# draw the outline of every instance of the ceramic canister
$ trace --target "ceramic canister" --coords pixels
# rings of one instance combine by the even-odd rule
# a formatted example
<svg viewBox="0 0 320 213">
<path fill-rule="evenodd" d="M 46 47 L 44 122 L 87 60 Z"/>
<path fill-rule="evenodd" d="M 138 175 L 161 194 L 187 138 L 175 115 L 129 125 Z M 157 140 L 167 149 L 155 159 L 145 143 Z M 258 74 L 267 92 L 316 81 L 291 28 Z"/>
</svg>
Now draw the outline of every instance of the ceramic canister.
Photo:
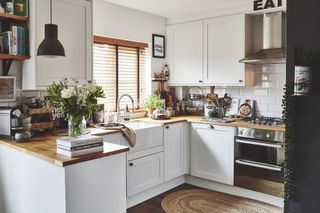
<svg viewBox="0 0 320 213">
<path fill-rule="evenodd" d="M 295 66 L 295 76 L 294 87 L 294 91 L 295 95 L 310 95 L 311 93 L 311 67 L 305 66 Z"/>
</svg>

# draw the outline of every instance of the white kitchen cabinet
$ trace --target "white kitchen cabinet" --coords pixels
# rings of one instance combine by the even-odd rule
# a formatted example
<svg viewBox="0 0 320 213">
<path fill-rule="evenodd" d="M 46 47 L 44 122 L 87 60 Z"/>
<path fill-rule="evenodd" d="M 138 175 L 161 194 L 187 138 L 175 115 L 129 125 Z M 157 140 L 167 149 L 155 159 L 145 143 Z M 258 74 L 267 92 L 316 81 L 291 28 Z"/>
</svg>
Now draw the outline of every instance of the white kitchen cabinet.
<svg viewBox="0 0 320 213">
<path fill-rule="evenodd" d="M 186 123 L 176 123 L 178 124 L 165 125 L 164 130 L 164 176 L 165 182 L 185 174 L 187 169 L 186 162 L 187 164 L 186 157 L 186 147 L 187 143 L 186 130 Z"/>
<path fill-rule="evenodd" d="M 170 71 L 170 79 L 169 83 L 173 85 L 183 85 L 187 86 L 193 84 L 199 84 L 203 79 L 203 21 L 192 22 L 169 26 L 167 27 L 168 55 L 169 65 Z"/>
<path fill-rule="evenodd" d="M 92 80 L 92 2 L 85 0 L 53 0 L 53 6 L 52 10 L 53 20 L 53 24 L 58 24 L 58 38 L 64 47 L 65 51 L 66 57 L 54 57 L 36 56 L 38 46 L 44 37 L 44 25 L 50 22 L 50 0 L 35 0 L 30 2 L 30 7 L 33 11 L 30 15 L 30 51 L 31 59 L 23 62 L 22 81 L 22 85 L 23 89 L 40 89 L 45 88 L 53 82 L 66 78 L 74 78 L 81 81 Z"/>
<path fill-rule="evenodd" d="M 159 153 L 140 158 L 134 160 L 128 161 L 127 170 L 127 197 L 129 197 L 143 191 L 163 183 L 164 179 L 163 170 L 163 152 Z"/>
<path fill-rule="evenodd" d="M 238 15 L 233 15 L 214 18 L 204 21 L 205 54 L 205 60 L 207 60 L 205 70 L 205 75 L 204 82 L 219 86 L 243 86 L 245 81 L 245 63 L 239 63 L 239 60 L 245 57 L 245 14 L 236 14 Z"/>
<path fill-rule="evenodd" d="M 214 181 L 231 185 L 233 185 L 234 163 L 234 141 L 235 131 L 234 127 L 231 127 L 193 123 L 192 126 L 191 151 L 191 175 L 194 176 L 207 179 Z"/>
</svg>

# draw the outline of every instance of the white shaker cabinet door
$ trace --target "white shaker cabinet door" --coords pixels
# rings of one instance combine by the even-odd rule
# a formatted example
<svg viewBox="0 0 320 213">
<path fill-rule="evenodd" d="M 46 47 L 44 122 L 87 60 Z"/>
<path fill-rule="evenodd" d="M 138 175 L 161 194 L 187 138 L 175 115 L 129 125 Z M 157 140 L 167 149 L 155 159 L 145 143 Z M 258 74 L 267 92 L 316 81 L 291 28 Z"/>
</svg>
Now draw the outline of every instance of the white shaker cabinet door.
<svg viewBox="0 0 320 213">
<path fill-rule="evenodd" d="M 50 23 L 50 0 L 36 0 L 35 2 L 31 2 L 32 9 L 37 12 L 30 14 L 30 49 L 31 59 L 25 62 L 23 66 L 23 89 L 38 89 L 45 88 L 53 82 L 66 78 L 74 78 L 81 81 L 92 80 L 92 2 L 84 0 L 53 0 L 52 15 L 52 23 L 58 25 L 58 38 L 64 47 L 66 56 L 64 57 L 56 57 L 36 56 L 37 49 L 39 45 L 44 38 L 44 25 Z"/>
<path fill-rule="evenodd" d="M 163 183 L 163 152 L 159 153 L 140 158 L 133 160 L 128 161 L 127 170 L 127 197 L 129 197 Z"/>
<path fill-rule="evenodd" d="M 192 127 L 191 152 L 191 175 L 194 176 L 207 179 L 226 184 L 233 185 L 233 178 L 234 170 L 233 172 L 234 164 L 234 136 L 235 132 L 234 127 L 216 126 L 204 124 L 194 124 L 193 122 Z"/>
<path fill-rule="evenodd" d="M 245 57 L 245 14 L 238 14 L 236 15 L 225 16 L 207 20 L 204 22 L 205 46 L 205 66 L 206 66 L 204 75 L 205 83 L 220 86 L 243 86 L 245 79 L 245 64 L 238 61 Z"/>
<path fill-rule="evenodd" d="M 202 82 L 203 78 L 203 21 L 198 21 L 196 22 L 191 22 L 182 24 L 172 25 L 167 28 L 168 52 L 168 56 L 170 72 L 170 79 L 169 83 L 173 85 L 183 85 L 198 84 Z"/>
<path fill-rule="evenodd" d="M 165 125 L 164 128 L 164 168 L 165 182 L 175 178 L 186 174 L 186 123 L 176 123 L 178 124 Z"/>
</svg>

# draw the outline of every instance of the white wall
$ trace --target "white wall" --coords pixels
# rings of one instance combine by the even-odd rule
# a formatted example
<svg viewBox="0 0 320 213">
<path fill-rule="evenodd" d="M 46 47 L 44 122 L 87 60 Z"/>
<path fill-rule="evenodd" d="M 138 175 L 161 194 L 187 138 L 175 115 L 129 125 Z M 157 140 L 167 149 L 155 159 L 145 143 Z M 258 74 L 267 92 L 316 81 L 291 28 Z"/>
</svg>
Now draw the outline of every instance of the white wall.
<svg viewBox="0 0 320 213">
<path fill-rule="evenodd" d="M 162 69 L 165 63 L 165 59 L 152 58 L 152 34 L 160 34 L 165 35 L 166 31 L 165 24 L 166 26 L 166 19 L 162 17 L 120 6 L 106 2 L 102 0 L 93 0 L 93 34 L 103 36 L 128 40 L 149 43 L 149 58 L 151 62 L 150 72 L 161 72 Z M 151 79 L 149 83 L 149 89 L 151 85 Z M 156 89 L 158 85 L 154 85 L 154 89 Z M 151 75 L 146 79 L 150 79 Z"/>
</svg>

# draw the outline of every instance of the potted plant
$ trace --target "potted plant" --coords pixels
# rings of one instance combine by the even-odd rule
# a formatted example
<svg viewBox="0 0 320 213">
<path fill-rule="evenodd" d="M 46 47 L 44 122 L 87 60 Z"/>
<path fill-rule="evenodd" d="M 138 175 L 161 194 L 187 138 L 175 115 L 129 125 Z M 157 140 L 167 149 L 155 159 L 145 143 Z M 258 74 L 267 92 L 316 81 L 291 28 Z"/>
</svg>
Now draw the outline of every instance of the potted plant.
<svg viewBox="0 0 320 213">
<path fill-rule="evenodd" d="M 164 102 L 160 97 L 159 95 L 150 95 L 141 105 L 145 108 L 147 109 L 148 115 L 152 115 L 153 111 L 158 108 L 164 106 Z"/>
<path fill-rule="evenodd" d="M 69 123 L 69 136 L 75 137 L 83 134 L 83 130 L 82 125 L 83 119 L 87 119 L 94 111 L 99 108 L 98 102 L 98 98 L 104 98 L 105 96 L 103 89 L 99 86 L 95 84 L 91 83 L 87 84 L 81 84 L 75 80 L 69 80 L 65 79 L 57 83 L 55 82 L 47 88 L 48 97 L 49 105 L 54 108 L 64 112 Z"/>
</svg>

